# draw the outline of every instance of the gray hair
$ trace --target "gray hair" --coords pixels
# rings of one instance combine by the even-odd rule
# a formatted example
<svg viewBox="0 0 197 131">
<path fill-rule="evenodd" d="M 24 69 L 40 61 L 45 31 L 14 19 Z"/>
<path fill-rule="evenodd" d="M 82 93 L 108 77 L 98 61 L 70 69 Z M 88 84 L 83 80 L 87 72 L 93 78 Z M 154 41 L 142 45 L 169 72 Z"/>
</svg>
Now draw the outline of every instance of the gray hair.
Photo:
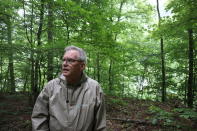
<svg viewBox="0 0 197 131">
<path fill-rule="evenodd" d="M 78 51 L 80 56 L 79 55 L 79 60 L 85 62 L 86 64 L 87 61 L 86 52 L 81 48 L 71 45 L 72 46 L 69 46 L 64 49 L 64 53 L 65 53 L 71 50 L 75 50 Z"/>
</svg>

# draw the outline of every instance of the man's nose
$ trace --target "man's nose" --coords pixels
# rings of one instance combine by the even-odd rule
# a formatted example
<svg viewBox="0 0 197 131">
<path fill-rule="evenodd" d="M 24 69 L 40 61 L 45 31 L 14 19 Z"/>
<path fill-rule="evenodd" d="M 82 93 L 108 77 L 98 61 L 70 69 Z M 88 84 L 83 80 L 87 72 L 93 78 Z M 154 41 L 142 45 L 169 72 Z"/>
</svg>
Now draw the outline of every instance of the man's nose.
<svg viewBox="0 0 197 131">
<path fill-rule="evenodd" d="M 63 61 L 63 65 L 66 66 L 64 65 L 68 65 L 68 63 L 65 59 L 65 61 Z"/>
</svg>

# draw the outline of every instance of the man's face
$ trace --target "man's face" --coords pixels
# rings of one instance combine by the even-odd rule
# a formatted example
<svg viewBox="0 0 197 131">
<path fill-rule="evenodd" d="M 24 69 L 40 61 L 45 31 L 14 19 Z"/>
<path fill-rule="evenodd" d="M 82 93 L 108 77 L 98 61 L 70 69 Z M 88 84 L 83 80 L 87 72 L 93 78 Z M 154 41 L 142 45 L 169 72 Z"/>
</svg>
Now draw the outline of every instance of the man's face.
<svg viewBox="0 0 197 131">
<path fill-rule="evenodd" d="M 79 77 L 84 69 L 85 69 L 85 65 L 84 62 L 80 61 L 79 60 L 79 52 L 75 50 L 69 50 L 71 51 L 67 51 L 64 55 L 63 57 L 62 70 L 63 75 L 68 79 L 72 79 L 76 77 Z"/>
</svg>

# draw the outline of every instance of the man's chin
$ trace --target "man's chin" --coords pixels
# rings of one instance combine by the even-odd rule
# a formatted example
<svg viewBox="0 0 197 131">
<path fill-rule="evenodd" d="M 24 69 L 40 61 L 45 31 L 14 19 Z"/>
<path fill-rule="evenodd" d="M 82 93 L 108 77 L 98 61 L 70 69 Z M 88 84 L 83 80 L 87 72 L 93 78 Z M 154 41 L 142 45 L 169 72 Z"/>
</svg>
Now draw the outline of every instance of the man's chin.
<svg viewBox="0 0 197 131">
<path fill-rule="evenodd" d="M 63 72 L 63 74 L 62 72 L 63 76 L 67 77 L 68 75 L 69 77 L 69 73 L 65 72 L 67 73 Z"/>
</svg>

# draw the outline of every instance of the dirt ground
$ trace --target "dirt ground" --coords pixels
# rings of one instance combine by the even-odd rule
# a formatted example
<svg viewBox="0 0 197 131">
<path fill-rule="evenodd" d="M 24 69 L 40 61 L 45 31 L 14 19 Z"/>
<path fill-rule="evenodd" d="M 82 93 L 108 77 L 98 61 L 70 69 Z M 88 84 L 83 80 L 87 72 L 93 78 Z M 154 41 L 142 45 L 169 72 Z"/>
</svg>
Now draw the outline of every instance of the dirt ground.
<svg viewBox="0 0 197 131">
<path fill-rule="evenodd" d="M 170 111 L 175 104 L 170 105 L 169 103 L 161 104 L 163 103 L 142 100 L 132 99 L 130 98 L 120 99 L 116 97 L 110 96 L 112 97 L 107 96 L 109 97 L 106 97 L 107 119 L 107 131 L 196 131 L 197 129 L 196 123 L 193 121 L 178 118 L 177 116 L 176 121 L 180 122 L 181 127 L 177 127 L 176 125 L 166 125 L 161 122 L 163 121 L 160 121 L 156 123 L 151 122 L 151 118 L 155 118 L 153 114 L 148 113 L 148 108 L 152 105 L 158 106 L 163 109 Z M 32 108 L 29 104 L 28 94 L 6 94 L 0 93 L 0 131 L 31 131 L 31 121 L 30 117 L 31 117 Z"/>
</svg>

